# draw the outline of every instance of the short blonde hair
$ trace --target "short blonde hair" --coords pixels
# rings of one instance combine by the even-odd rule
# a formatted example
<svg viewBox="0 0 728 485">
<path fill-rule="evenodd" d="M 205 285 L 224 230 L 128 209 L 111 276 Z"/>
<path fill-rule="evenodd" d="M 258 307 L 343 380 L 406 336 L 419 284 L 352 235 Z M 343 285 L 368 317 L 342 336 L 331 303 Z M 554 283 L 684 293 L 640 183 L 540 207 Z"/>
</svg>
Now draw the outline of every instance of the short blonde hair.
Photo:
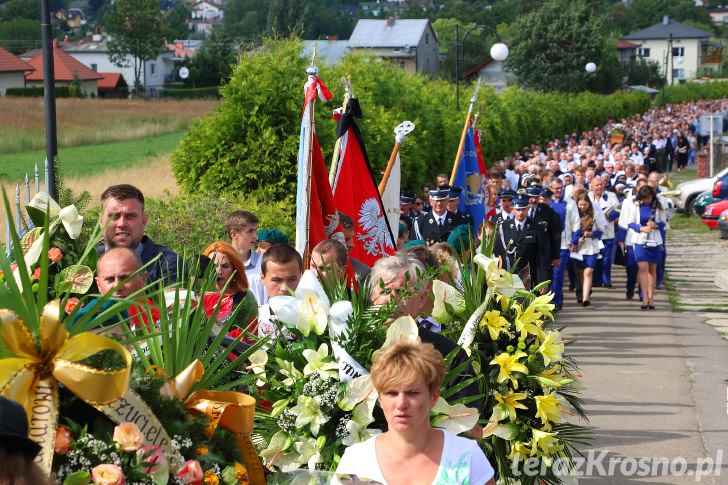
<svg viewBox="0 0 728 485">
<path fill-rule="evenodd" d="M 396 343 L 379 352 L 375 357 L 371 370 L 371 377 L 376 390 L 381 393 L 393 386 L 414 384 L 422 377 L 430 391 L 434 391 L 442 386 L 445 370 L 444 357 L 429 343 L 416 342 L 416 343 L 408 343 L 402 342 Z"/>
</svg>

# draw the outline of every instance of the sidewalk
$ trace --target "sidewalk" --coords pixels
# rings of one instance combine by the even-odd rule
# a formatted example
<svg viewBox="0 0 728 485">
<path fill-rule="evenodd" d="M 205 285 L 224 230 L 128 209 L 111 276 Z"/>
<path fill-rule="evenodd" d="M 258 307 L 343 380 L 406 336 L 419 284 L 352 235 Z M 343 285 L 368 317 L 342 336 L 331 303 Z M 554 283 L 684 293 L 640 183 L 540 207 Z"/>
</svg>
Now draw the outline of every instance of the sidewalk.
<svg viewBox="0 0 728 485">
<path fill-rule="evenodd" d="M 579 482 L 606 484 L 684 484 L 691 483 L 728 484 L 728 418 L 727 413 L 728 341 L 723 339 L 695 313 L 672 313 L 665 290 L 657 290 L 655 311 L 641 311 L 639 300 L 627 301 L 625 297 L 623 271 L 616 267 L 614 289 L 595 288 L 591 308 L 577 306 L 573 294 L 565 295 L 565 307 L 556 320 L 566 326 L 565 337 L 576 341 L 568 349 L 568 353 L 576 359 L 582 371 L 582 396 L 594 431 L 592 448 L 581 448 L 586 457 L 591 449 L 597 458 L 603 450 L 607 453 L 601 464 L 609 475 L 610 459 L 664 457 L 672 461 L 670 465 L 649 461 L 647 469 L 629 459 L 614 463 L 611 476 L 604 476 L 598 466 L 592 467 L 592 477 L 580 477 Z M 718 476 L 705 458 L 715 460 L 723 453 Z M 695 468 L 700 462 L 703 475 L 710 467 L 710 476 L 696 477 Z M 640 470 L 662 476 L 638 476 Z M 686 460 L 687 469 L 683 470 L 680 456 Z M 589 474 L 585 464 L 579 471 Z"/>
</svg>

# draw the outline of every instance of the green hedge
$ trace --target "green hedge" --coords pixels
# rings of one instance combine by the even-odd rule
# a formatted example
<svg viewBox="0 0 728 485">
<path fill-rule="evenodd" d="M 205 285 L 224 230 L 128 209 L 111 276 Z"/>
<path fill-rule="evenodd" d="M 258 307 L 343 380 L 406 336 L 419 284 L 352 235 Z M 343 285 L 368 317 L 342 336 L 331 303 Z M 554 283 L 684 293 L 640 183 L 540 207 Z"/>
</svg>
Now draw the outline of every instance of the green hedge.
<svg viewBox="0 0 728 485">
<path fill-rule="evenodd" d="M 30 86 L 32 87 L 16 88 L 8 88 L 6 91 L 6 96 L 13 97 L 44 97 L 44 88 L 41 86 Z M 76 86 L 67 86 L 55 86 L 55 94 L 57 98 L 83 97 L 83 95 Z"/>
<path fill-rule="evenodd" d="M 221 89 L 223 98 L 219 108 L 192 126 L 173 155 L 173 166 L 177 180 L 185 192 L 244 193 L 256 198 L 293 201 L 295 195 L 296 163 L 307 59 L 300 57 L 301 43 L 290 40 L 268 41 L 260 52 L 246 54 L 234 71 L 230 82 Z M 341 104 L 343 89 L 338 87 L 338 79 L 349 74 L 365 116 L 359 123 L 374 170 L 383 170 L 394 143 L 393 128 L 404 120 L 411 120 L 417 126 L 401 149 L 403 187 L 416 188 L 439 172 L 450 173 L 473 85 L 462 86 L 462 111 L 455 111 L 455 89 L 451 83 L 408 73 L 390 63 L 359 55 L 350 55 L 335 67 L 322 66 L 320 76 L 336 96 L 332 103 L 316 103 L 316 130 L 326 161 L 330 159 L 335 140 L 335 123 L 331 118 L 331 110 Z M 647 111 L 650 97 L 642 92 L 620 92 L 607 96 L 592 94 L 535 93 L 512 87 L 497 95 L 490 87 L 482 87 L 476 107 L 483 107 L 479 125 L 484 130 L 483 149 L 488 160 L 499 159 L 532 143 L 542 143 L 565 134 L 601 125 L 610 119 L 619 119 Z"/>
<path fill-rule="evenodd" d="M 192 88 L 166 88 L 161 91 L 161 98 L 184 99 L 192 99 L 215 98 L 220 98 L 219 87 Z"/>
<path fill-rule="evenodd" d="M 235 210 L 249 210 L 260 218 L 260 228 L 276 228 L 282 231 L 293 241 L 295 236 L 295 222 L 290 210 L 284 203 L 267 200 L 255 200 L 249 197 L 231 195 L 211 197 L 182 195 L 166 200 L 148 198 L 145 202 L 145 211 L 149 217 L 146 232 L 155 242 L 165 245 L 180 253 L 199 253 L 209 244 L 216 240 L 228 240 L 225 229 L 228 214 Z"/>
<path fill-rule="evenodd" d="M 666 104 L 674 104 L 700 100 L 703 99 L 719 99 L 728 97 L 728 81 L 709 81 L 702 83 L 694 82 L 672 85 L 664 88 L 655 98 L 655 104 L 659 106 Z"/>
</svg>

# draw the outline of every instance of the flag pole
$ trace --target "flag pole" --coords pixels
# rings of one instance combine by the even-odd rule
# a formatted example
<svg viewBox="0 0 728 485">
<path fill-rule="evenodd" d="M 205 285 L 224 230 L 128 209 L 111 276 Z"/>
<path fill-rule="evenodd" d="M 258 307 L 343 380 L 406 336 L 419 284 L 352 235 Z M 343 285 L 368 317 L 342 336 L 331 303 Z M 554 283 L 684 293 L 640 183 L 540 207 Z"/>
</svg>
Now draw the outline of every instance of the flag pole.
<svg viewBox="0 0 728 485">
<path fill-rule="evenodd" d="M 380 195 L 383 195 L 388 181 L 390 177 L 392 169 L 400 148 L 405 139 L 407 134 L 414 130 L 415 125 L 409 121 L 404 121 L 395 128 L 395 144 L 388 162 L 382 179 L 378 187 Z"/>
<path fill-rule="evenodd" d="M 465 122 L 455 159 L 450 179 L 450 185 L 454 184 L 455 179 L 459 165 L 460 159 L 466 136 L 467 131 L 473 111 L 474 106 L 477 100 L 477 97 L 481 82 L 481 78 L 479 76 L 474 93 L 470 100 L 469 108 L 467 113 Z"/>
<path fill-rule="evenodd" d="M 312 178 L 312 173 L 313 147 L 315 123 L 315 96 L 310 102 L 310 114 L 309 123 L 308 142 L 307 167 L 307 202 L 308 206 L 306 212 L 306 241 L 302 255 L 304 263 L 304 268 L 308 267 L 310 257 L 308 231 L 310 226 L 310 213 Z M 313 43 L 311 64 L 307 70 L 307 75 L 318 76 L 318 68 L 316 67 L 317 49 L 317 43 Z"/>
<path fill-rule="evenodd" d="M 338 173 L 341 160 L 339 158 L 341 147 L 341 138 L 337 138 L 333 153 L 329 176 L 329 182 L 333 189 L 335 186 L 335 182 L 336 174 Z M 339 86 L 344 87 L 345 91 L 342 106 L 341 105 L 342 117 L 346 110 L 347 106 L 350 99 L 355 97 L 353 93 L 353 89 L 350 76 L 345 76 L 340 79 Z"/>
</svg>

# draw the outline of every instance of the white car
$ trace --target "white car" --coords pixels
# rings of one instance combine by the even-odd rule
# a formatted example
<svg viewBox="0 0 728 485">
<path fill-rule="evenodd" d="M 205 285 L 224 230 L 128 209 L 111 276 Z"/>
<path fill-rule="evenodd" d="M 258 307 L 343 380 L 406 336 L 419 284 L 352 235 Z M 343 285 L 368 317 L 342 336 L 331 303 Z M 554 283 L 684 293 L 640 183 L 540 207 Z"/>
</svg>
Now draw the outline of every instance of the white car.
<svg viewBox="0 0 728 485">
<path fill-rule="evenodd" d="M 704 192 L 711 192 L 716 179 L 728 174 L 728 166 L 713 177 L 697 179 L 684 182 L 678 185 L 675 190 L 680 192 L 678 196 L 674 197 L 677 210 L 688 214 L 692 214 L 692 205 L 698 196 Z"/>
</svg>

